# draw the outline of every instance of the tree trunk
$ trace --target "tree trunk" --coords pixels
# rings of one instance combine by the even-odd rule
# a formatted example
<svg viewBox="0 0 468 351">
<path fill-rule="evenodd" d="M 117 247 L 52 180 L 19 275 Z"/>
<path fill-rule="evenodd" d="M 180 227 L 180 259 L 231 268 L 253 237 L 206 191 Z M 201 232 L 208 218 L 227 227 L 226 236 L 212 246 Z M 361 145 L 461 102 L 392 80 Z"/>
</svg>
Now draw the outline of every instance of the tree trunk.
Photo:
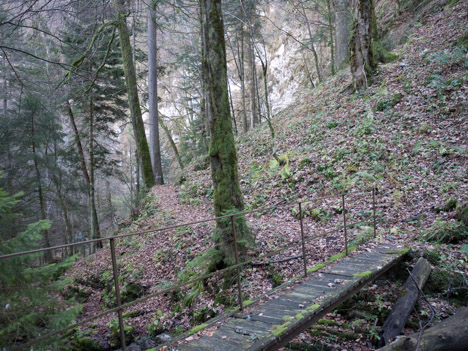
<svg viewBox="0 0 468 351">
<path fill-rule="evenodd" d="M 335 43 L 336 53 L 335 58 L 336 68 L 339 69 L 348 63 L 349 53 L 350 27 L 351 23 L 350 0 L 334 0 L 335 16 L 335 37 L 336 35 Z"/>
<path fill-rule="evenodd" d="M 307 77 L 311 85 L 311 88 L 315 88 L 315 83 L 314 83 L 312 75 L 309 68 L 308 63 L 303 51 L 301 49 L 302 59 L 303 57 L 304 66 L 306 71 Z"/>
<path fill-rule="evenodd" d="M 237 136 L 238 134 L 237 122 L 236 120 L 235 111 L 233 102 L 232 95 L 229 83 L 228 81 L 228 92 L 230 105 L 232 117 L 234 132 Z"/>
<path fill-rule="evenodd" d="M 202 133 L 203 140 L 205 145 L 209 148 L 208 143 L 209 138 L 210 140 L 210 123 L 211 119 L 210 110 L 210 102 L 208 96 L 208 69 L 206 65 L 206 59 L 207 49 L 206 45 L 207 41 L 207 36 L 206 29 L 203 24 L 203 20 L 206 16 L 205 12 L 204 14 L 205 9 L 200 5 L 200 26 L 201 56 L 202 60 L 201 67 L 201 88 L 202 92 L 201 103 L 201 113 L 203 121 L 204 129 L 204 133 Z"/>
<path fill-rule="evenodd" d="M 355 0 L 354 17 L 354 25 L 350 42 L 351 52 L 350 62 L 354 88 L 357 90 L 368 87 L 370 83 L 375 66 L 371 43 L 372 42 L 371 35 L 372 0 Z"/>
<path fill-rule="evenodd" d="M 244 46 L 244 38 L 245 38 L 243 25 L 242 23 L 241 34 L 240 59 L 239 61 L 240 63 L 240 76 L 241 88 L 241 92 L 243 115 L 243 125 L 244 132 L 245 134 L 248 130 L 249 126 L 247 115 L 246 93 L 245 82 L 245 74 L 244 51 L 245 53 Z"/>
<path fill-rule="evenodd" d="M 135 68 L 132 55 L 132 50 L 126 20 L 127 13 L 124 0 L 114 0 L 117 11 L 117 16 L 116 25 L 119 33 L 124 72 L 126 82 L 129 104 L 136 143 L 139 157 L 142 163 L 142 169 L 144 183 L 147 188 L 151 188 L 155 184 L 155 180 L 152 168 L 151 159 L 144 126 L 139 99 L 138 92 Z"/>
<path fill-rule="evenodd" d="M 164 183 L 163 178 L 159 135 L 158 110 L 158 97 L 157 56 L 157 30 L 155 20 L 156 11 L 150 6 L 148 13 L 148 83 L 149 105 L 150 142 L 150 147 L 152 159 L 152 166 L 156 184 L 162 185 Z"/>
<path fill-rule="evenodd" d="M 250 106 L 250 113 L 251 111 L 250 120 L 250 129 L 253 129 L 258 123 L 258 115 L 257 100 L 256 77 L 256 72 L 255 55 L 254 51 L 252 34 L 249 32 L 247 43 L 248 47 L 247 49 L 249 68 L 249 74 Z"/>
<path fill-rule="evenodd" d="M 78 130 L 74 116 L 70 102 L 67 100 L 66 102 L 67 106 L 67 110 L 72 128 L 74 132 L 75 140 L 75 141 L 80 157 L 81 166 L 84 178 L 87 185 L 89 188 L 90 181 L 85 158 L 83 147 L 81 141 L 80 135 Z"/>
<path fill-rule="evenodd" d="M 403 289 L 404 289 L 405 294 L 398 299 L 382 327 L 381 340 L 383 344 L 382 346 L 386 344 L 401 333 L 408 319 L 419 296 L 419 292 L 423 287 L 429 276 L 431 271 L 431 266 L 429 262 L 423 258 L 420 258 L 414 267 L 412 272 L 412 276 L 408 277 Z M 416 280 L 417 284 L 412 280 Z"/>
<path fill-rule="evenodd" d="M 2 96 L 2 110 L 4 118 L 8 117 L 7 116 L 8 104 L 8 78 L 7 74 L 8 70 L 4 69 L 3 71 L 3 75 Z M 3 59 L 3 66 L 6 66 L 7 62 L 5 56 Z"/>
<path fill-rule="evenodd" d="M 60 169 L 57 176 L 53 170 L 52 173 L 53 180 L 56 190 L 57 196 L 64 221 L 65 227 L 64 243 L 67 244 L 71 243 L 73 239 L 73 232 L 71 223 L 69 217 L 67 205 L 65 200 L 63 196 L 62 179 L 62 175 Z M 54 153 L 55 163 L 58 164 L 57 149 L 54 143 Z M 69 249 L 69 254 L 72 255 L 73 253 L 73 249 L 71 246 Z"/>
<path fill-rule="evenodd" d="M 95 194 L 95 182 L 94 141 L 94 115 L 92 98 L 90 96 L 89 101 L 89 181 L 90 179 L 89 188 L 90 214 L 91 223 L 90 228 L 90 237 L 93 239 L 99 239 L 101 236 L 98 217 L 97 214 Z M 96 245 L 98 248 L 102 248 L 104 246 L 100 240 Z"/>
<path fill-rule="evenodd" d="M 67 107 L 67 112 L 69 116 L 70 122 L 74 133 L 75 141 L 80 157 L 80 161 L 83 174 L 87 188 L 88 203 L 90 210 L 90 219 L 93 232 L 100 233 L 99 225 L 97 213 L 94 196 L 91 196 L 91 179 L 86 162 L 84 151 L 79 132 L 76 123 L 70 102 L 68 100 L 66 101 Z M 102 247 L 100 242 L 99 247 Z M 91 155 L 90 157 L 90 163 L 91 161 Z"/>
<path fill-rule="evenodd" d="M 34 112 L 31 115 L 31 139 L 32 145 L 33 159 L 36 176 L 37 188 L 39 200 L 41 217 L 42 220 L 46 220 L 47 216 L 46 215 L 45 202 L 43 190 L 42 185 L 41 173 L 40 173 L 38 157 L 36 147 L 35 135 L 35 131 Z M 44 235 L 45 243 L 46 247 L 50 247 L 49 233 L 48 230 L 44 230 Z M 46 263 L 51 261 L 52 258 L 51 251 L 44 251 L 44 258 Z"/>
<path fill-rule="evenodd" d="M 207 74 L 208 97 L 211 102 L 210 106 L 212 114 L 212 119 L 210 124 L 211 136 L 209 153 L 211 161 L 212 178 L 214 190 L 214 209 L 216 217 L 231 212 L 242 211 L 244 207 L 243 198 L 240 190 L 236 151 L 232 127 L 227 86 L 227 76 L 226 53 L 221 5 L 221 0 L 200 0 L 201 11 L 204 15 L 202 19 L 204 29 L 207 33 L 205 46 L 207 50 L 204 60 L 207 68 Z M 227 266 L 235 262 L 234 257 L 233 236 L 230 220 L 218 220 L 215 236 L 215 241 L 218 245 L 222 263 Z M 246 242 L 246 245 L 238 245 L 241 255 L 246 252 L 247 245 L 253 245 L 253 238 L 247 228 L 244 217 L 236 217 L 237 235 L 238 241 Z M 214 259 L 214 264 L 219 264 L 220 260 Z"/>
<path fill-rule="evenodd" d="M 333 77 L 335 74 L 335 55 L 334 51 L 333 30 L 332 16 L 331 5 L 331 0 L 327 0 L 328 23 L 330 40 L 329 42 L 330 44 L 331 66 L 331 73 Z"/>
<path fill-rule="evenodd" d="M 423 332 L 419 341 L 419 333 L 415 333 L 408 336 L 404 336 L 399 338 L 390 344 L 377 350 L 382 351 L 412 351 L 416 350 L 421 351 L 466 351 L 468 343 L 468 308 L 464 307 L 454 315 Z"/>
<path fill-rule="evenodd" d="M 310 43 L 310 47 L 309 47 L 314 57 L 314 61 L 317 74 L 319 82 L 322 82 L 323 78 L 322 77 L 322 73 L 320 67 L 318 56 L 317 52 L 315 48 L 314 43 L 312 31 L 304 5 L 303 1 L 300 1 L 301 8 L 302 14 L 306 23 L 306 25 L 308 32 Z"/>
</svg>

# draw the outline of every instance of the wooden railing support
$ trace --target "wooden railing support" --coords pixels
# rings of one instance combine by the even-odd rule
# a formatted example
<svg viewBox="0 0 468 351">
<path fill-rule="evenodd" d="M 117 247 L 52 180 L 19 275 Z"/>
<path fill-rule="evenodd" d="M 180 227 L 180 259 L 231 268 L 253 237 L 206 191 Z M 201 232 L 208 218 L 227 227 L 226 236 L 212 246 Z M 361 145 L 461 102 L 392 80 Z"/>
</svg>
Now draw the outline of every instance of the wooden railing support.
<svg viewBox="0 0 468 351">
<path fill-rule="evenodd" d="M 373 234 L 374 240 L 376 237 L 376 208 L 375 191 L 375 187 L 373 187 L 372 190 L 372 201 L 373 219 Z"/>
<path fill-rule="evenodd" d="M 342 194 L 342 202 L 343 220 L 344 233 L 345 245 L 345 253 L 347 257 L 348 255 L 348 241 L 347 232 L 346 215 L 345 200 L 345 196 L 346 195 Z"/>
<path fill-rule="evenodd" d="M 239 259 L 237 243 L 236 230 L 235 226 L 234 215 L 231 215 L 231 221 L 234 244 L 235 260 L 236 265 L 240 264 L 239 263 Z M 240 271 L 240 267 L 237 267 L 236 272 L 237 270 L 237 279 L 238 295 L 238 299 L 240 311 L 244 310 L 243 309 L 242 293 L 241 288 Z"/>
<path fill-rule="evenodd" d="M 113 274 L 115 291 L 116 301 L 116 307 L 119 308 L 117 312 L 118 313 L 119 327 L 121 343 L 121 347 L 122 351 L 126 351 L 126 342 L 124 325 L 123 320 L 122 311 L 120 308 L 121 305 L 120 290 L 118 278 L 118 270 L 116 257 L 115 250 L 115 242 L 114 238 L 110 238 L 110 244 L 112 263 Z"/>
<path fill-rule="evenodd" d="M 304 275 L 306 278 L 307 274 L 307 266 L 306 259 L 305 242 L 303 224 L 303 219 L 302 204 L 303 203 L 299 202 L 299 206 L 300 222 L 301 237 L 302 245 L 302 255 L 303 259 Z"/>
</svg>

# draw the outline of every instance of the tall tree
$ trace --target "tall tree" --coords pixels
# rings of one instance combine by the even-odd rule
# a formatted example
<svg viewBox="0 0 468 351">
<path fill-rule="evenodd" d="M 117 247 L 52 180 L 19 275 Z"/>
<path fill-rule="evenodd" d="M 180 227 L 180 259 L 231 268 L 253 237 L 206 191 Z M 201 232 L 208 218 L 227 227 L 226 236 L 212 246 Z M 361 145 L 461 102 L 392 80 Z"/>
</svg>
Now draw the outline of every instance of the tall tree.
<svg viewBox="0 0 468 351">
<path fill-rule="evenodd" d="M 350 48 L 351 52 L 350 59 L 351 70 L 354 88 L 358 90 L 362 88 L 367 88 L 370 83 L 376 64 L 374 59 L 372 47 L 371 22 L 372 22 L 372 0 L 355 0 L 354 5 L 354 22 L 352 34 L 350 42 Z"/>
<path fill-rule="evenodd" d="M 118 30 L 120 41 L 120 45 L 122 56 L 129 103 L 132 122 L 137 147 L 138 155 L 141 161 L 142 167 L 143 180 L 146 187 L 149 188 L 155 185 L 155 179 L 152 168 L 151 159 L 142 116 L 137 84 L 136 71 L 133 58 L 129 32 L 126 22 L 127 12 L 125 0 L 114 0 L 117 12 L 117 17 L 115 22 Z"/>
<path fill-rule="evenodd" d="M 335 9 L 335 31 L 336 41 L 335 39 L 336 57 L 335 61 L 336 65 L 336 68 L 340 69 L 344 65 L 348 63 L 349 53 L 350 25 L 351 26 L 350 0 L 334 0 L 333 4 Z"/>
<path fill-rule="evenodd" d="M 148 11 L 148 83 L 149 105 L 150 142 L 150 148 L 152 159 L 152 165 L 156 184 L 160 185 L 164 183 L 162 170 L 159 131 L 159 125 L 158 121 L 159 117 L 158 112 L 158 85 L 157 40 L 156 12 L 154 7 L 157 5 L 150 4 Z"/>
<path fill-rule="evenodd" d="M 214 190 L 214 210 L 216 216 L 243 210 L 244 204 L 240 188 L 237 164 L 237 158 L 231 118 L 227 85 L 227 76 L 226 53 L 223 19 L 221 5 L 221 0 L 200 0 L 200 4 L 202 16 L 202 23 L 206 34 L 204 46 L 206 50 L 203 63 L 207 69 L 207 81 L 209 105 L 212 117 L 210 124 L 211 135 L 209 152 L 211 163 L 212 178 Z M 228 265 L 234 262 L 233 232 L 229 221 L 223 220 L 218 220 L 215 236 L 215 241 L 218 245 L 220 254 L 214 263 Z M 254 244 L 253 238 L 245 223 L 245 218 L 237 217 L 236 222 L 238 239 L 241 244 L 240 249 L 241 253 L 245 252 L 248 246 Z"/>
</svg>

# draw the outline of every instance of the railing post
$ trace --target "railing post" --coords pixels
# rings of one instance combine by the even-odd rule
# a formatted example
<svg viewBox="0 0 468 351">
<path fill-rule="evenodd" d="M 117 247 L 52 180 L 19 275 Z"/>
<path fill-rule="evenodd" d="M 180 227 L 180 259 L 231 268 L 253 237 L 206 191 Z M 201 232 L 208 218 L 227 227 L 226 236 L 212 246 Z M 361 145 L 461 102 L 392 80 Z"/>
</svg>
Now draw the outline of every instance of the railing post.
<svg viewBox="0 0 468 351">
<path fill-rule="evenodd" d="M 373 204 L 372 202 L 373 214 L 373 234 L 374 240 L 376 237 L 376 210 L 375 193 L 375 187 L 373 187 L 372 190 L 372 198 Z"/>
<path fill-rule="evenodd" d="M 120 292 L 118 277 L 118 270 L 116 257 L 115 250 L 115 239 L 110 237 L 110 244 L 112 263 L 113 274 L 115 291 L 116 301 L 116 307 L 119 307 L 118 312 L 119 326 L 121 343 L 121 347 L 122 351 L 125 351 L 126 349 L 125 331 L 124 326 L 122 314 L 122 310 L 120 308 L 121 305 Z"/>
<path fill-rule="evenodd" d="M 239 264 L 239 260 L 237 244 L 236 230 L 235 226 L 234 215 L 231 215 L 231 221 L 234 244 L 235 260 L 236 265 Z M 237 267 L 237 278 L 238 296 L 240 311 L 244 310 L 243 309 L 243 305 L 241 288 L 240 273 L 240 267 Z"/>
<path fill-rule="evenodd" d="M 303 219 L 302 204 L 303 203 L 299 202 L 299 206 L 300 222 L 301 237 L 302 243 L 302 252 L 303 260 L 304 272 L 304 276 L 307 277 L 307 268 L 306 259 L 305 242 L 303 226 Z"/>
<path fill-rule="evenodd" d="M 342 194 L 342 201 L 343 219 L 344 230 L 345 244 L 345 251 L 347 257 L 348 255 L 348 241 L 347 234 L 346 215 L 345 200 L 345 196 L 346 195 Z"/>
</svg>

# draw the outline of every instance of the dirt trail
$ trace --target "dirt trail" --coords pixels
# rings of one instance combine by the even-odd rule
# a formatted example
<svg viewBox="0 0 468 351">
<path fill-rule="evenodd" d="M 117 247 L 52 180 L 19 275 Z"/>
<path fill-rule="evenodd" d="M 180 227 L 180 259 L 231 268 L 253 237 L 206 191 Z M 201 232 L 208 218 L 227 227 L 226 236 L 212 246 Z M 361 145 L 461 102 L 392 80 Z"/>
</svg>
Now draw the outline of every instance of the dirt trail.
<svg viewBox="0 0 468 351">
<path fill-rule="evenodd" d="M 194 206 L 182 203 L 181 199 L 177 195 L 177 191 L 175 185 L 157 185 L 152 188 L 152 192 L 155 196 L 157 205 L 163 210 L 171 212 L 171 218 L 177 223 L 185 223 L 205 219 L 213 217 L 213 216 L 207 204 L 198 204 Z"/>
</svg>

